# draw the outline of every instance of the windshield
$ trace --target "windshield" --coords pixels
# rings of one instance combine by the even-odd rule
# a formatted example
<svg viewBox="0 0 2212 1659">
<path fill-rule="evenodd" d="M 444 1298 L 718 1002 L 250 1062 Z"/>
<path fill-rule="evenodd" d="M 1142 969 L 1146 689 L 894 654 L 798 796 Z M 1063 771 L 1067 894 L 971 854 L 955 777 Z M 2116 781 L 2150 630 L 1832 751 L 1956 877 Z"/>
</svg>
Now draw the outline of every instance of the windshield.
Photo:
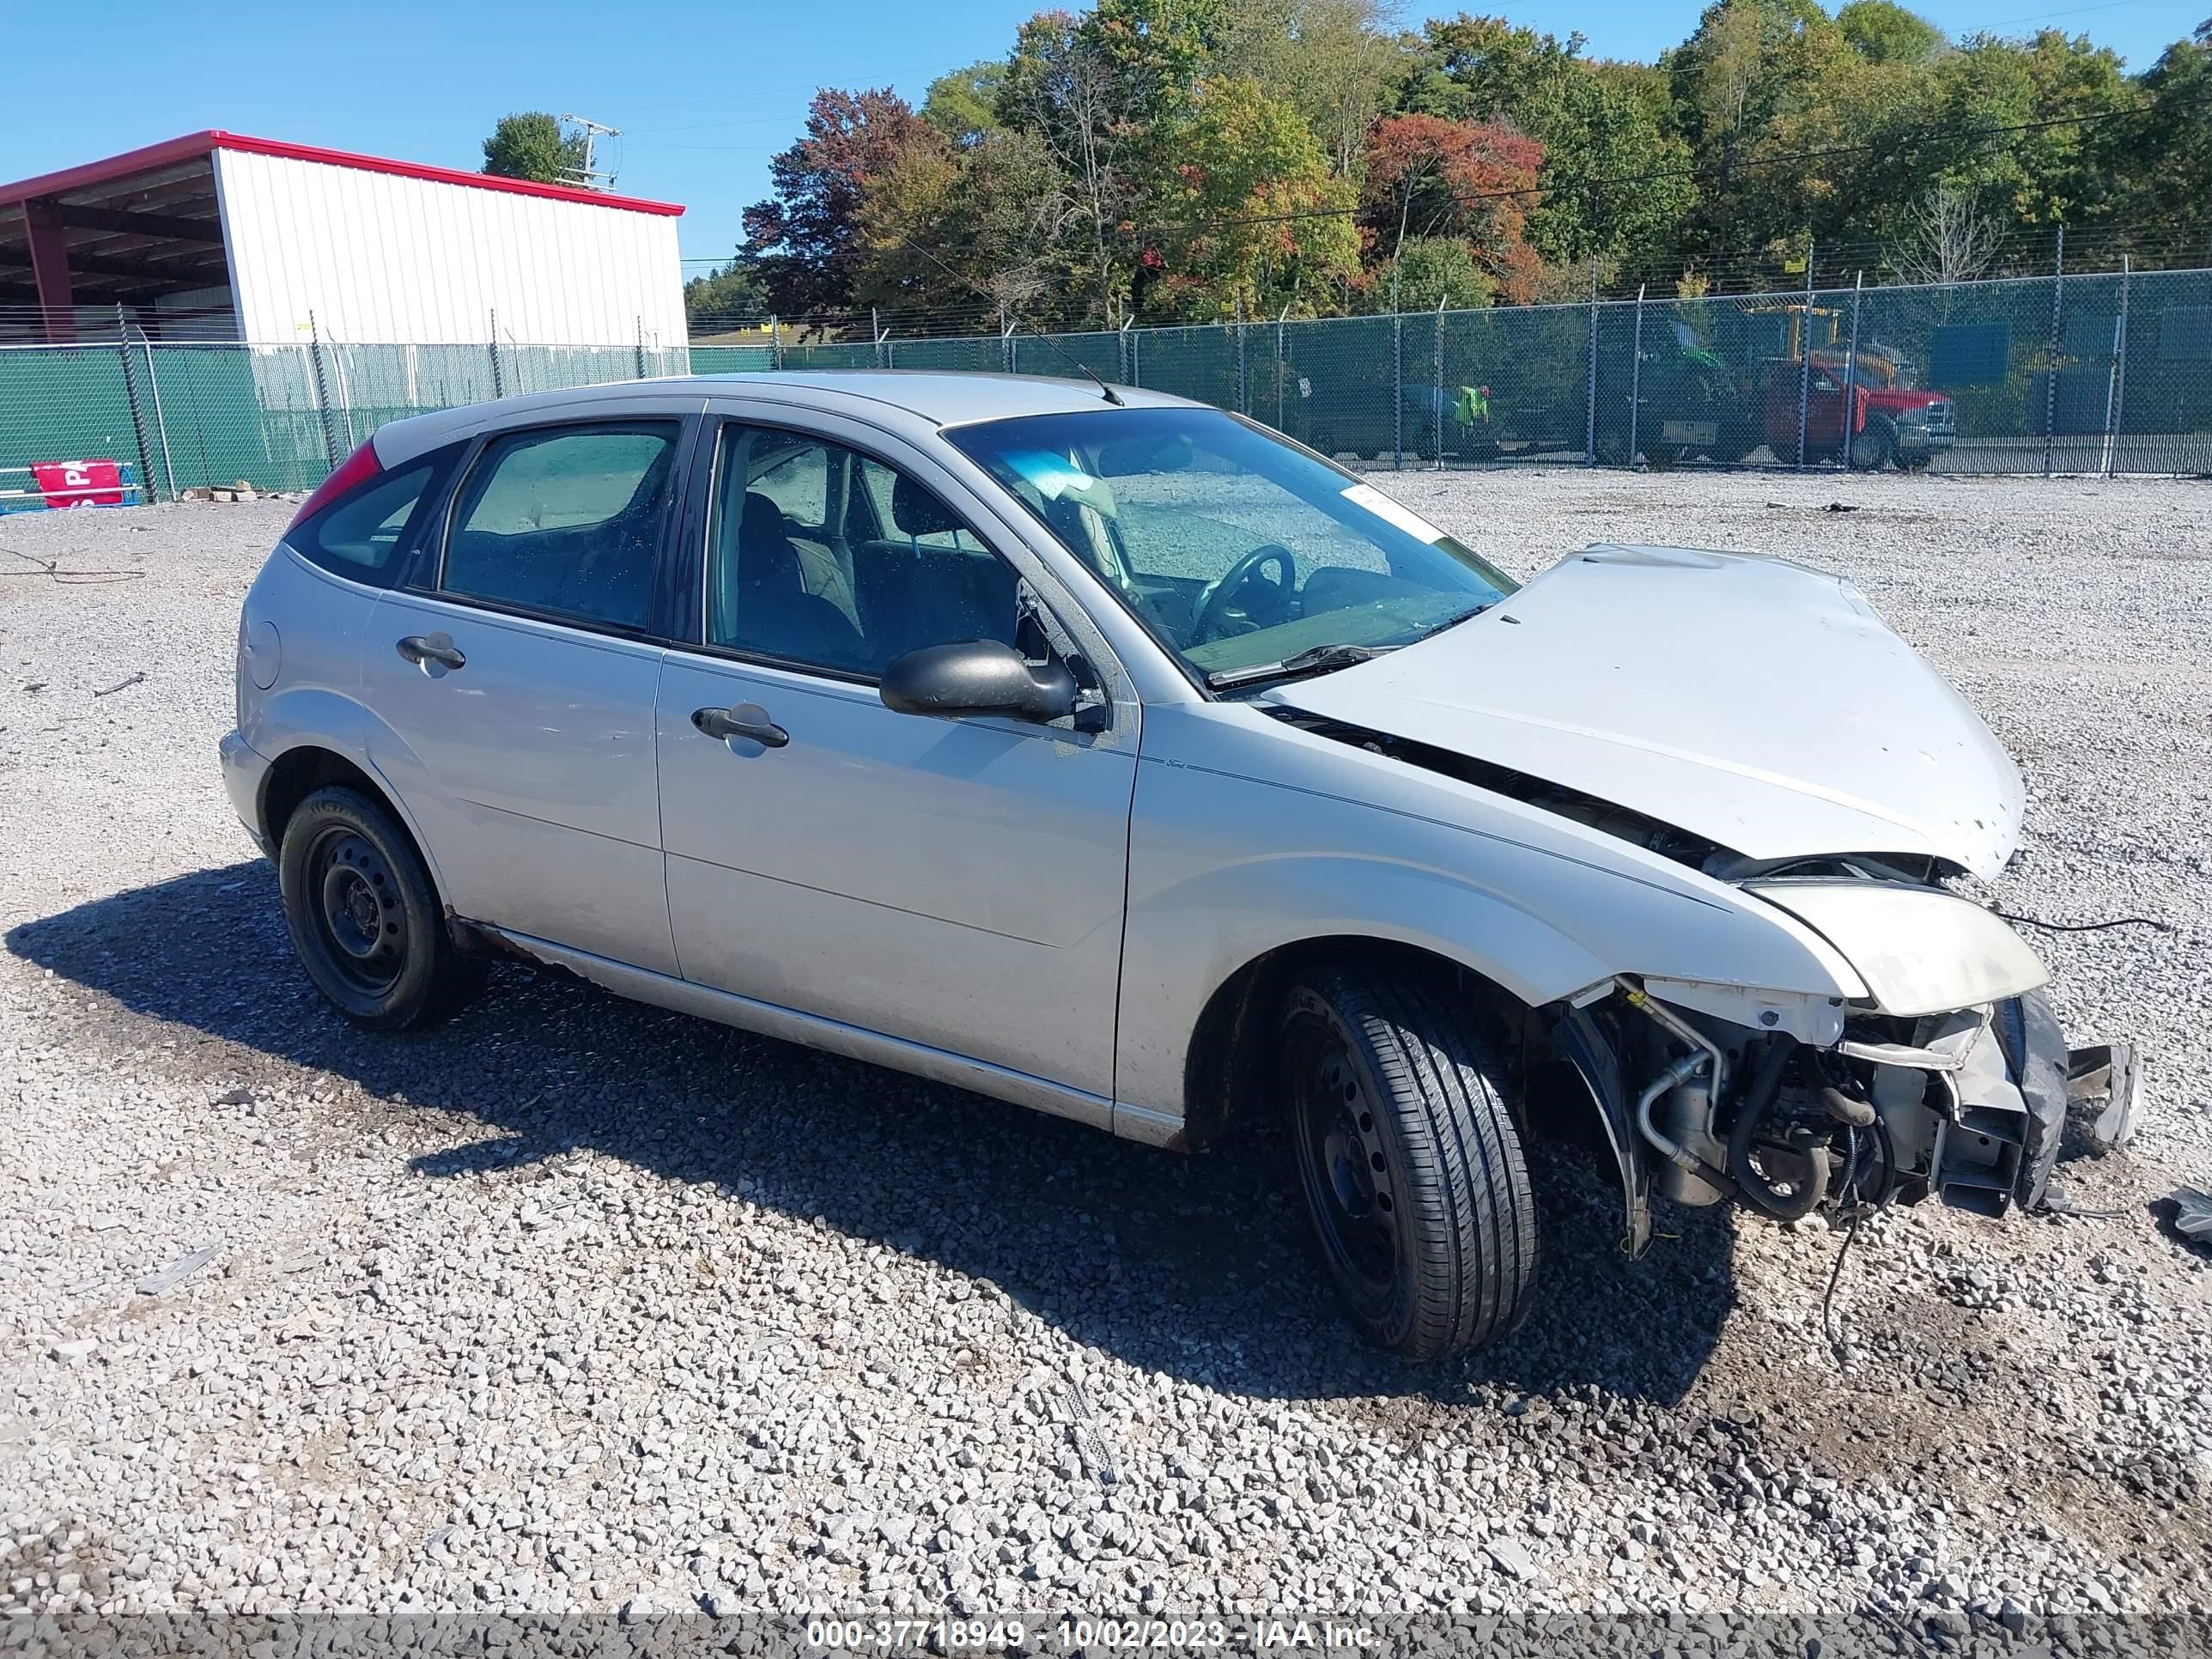
<svg viewBox="0 0 2212 1659">
<path fill-rule="evenodd" d="M 1073 554 L 1095 569 L 1141 623 L 1206 684 L 1222 689 L 1332 669 L 1413 641 L 1474 614 L 1515 590 L 1512 580 L 1369 484 L 1224 412 L 1192 408 L 1101 409 L 1095 411 L 1011 419 L 951 428 L 944 435 L 1012 491 Z"/>
</svg>

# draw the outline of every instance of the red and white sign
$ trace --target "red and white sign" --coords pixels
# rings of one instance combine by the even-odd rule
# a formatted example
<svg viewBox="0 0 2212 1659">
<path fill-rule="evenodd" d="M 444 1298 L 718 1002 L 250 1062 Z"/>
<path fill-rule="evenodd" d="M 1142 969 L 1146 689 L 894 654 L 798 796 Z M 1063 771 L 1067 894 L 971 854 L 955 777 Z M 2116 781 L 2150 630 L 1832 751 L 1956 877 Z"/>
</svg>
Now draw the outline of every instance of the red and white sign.
<svg viewBox="0 0 2212 1659">
<path fill-rule="evenodd" d="M 48 507 L 66 507 L 83 505 L 120 506 L 125 500 L 118 462 L 104 459 L 33 464 L 30 470 Z"/>
</svg>

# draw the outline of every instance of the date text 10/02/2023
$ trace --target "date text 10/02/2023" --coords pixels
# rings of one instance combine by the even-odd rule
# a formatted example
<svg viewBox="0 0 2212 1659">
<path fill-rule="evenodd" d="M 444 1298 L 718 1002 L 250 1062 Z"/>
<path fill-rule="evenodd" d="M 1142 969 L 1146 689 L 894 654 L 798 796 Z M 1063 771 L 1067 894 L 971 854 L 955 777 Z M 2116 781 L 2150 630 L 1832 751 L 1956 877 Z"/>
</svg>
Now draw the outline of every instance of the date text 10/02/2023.
<svg viewBox="0 0 2212 1659">
<path fill-rule="evenodd" d="M 865 1653 L 928 1652 L 985 1654 L 1042 1649 L 1065 1653 L 1109 1650 L 1364 1650 L 1376 1647 L 1380 1637 L 1371 1627 L 1349 1621 L 1297 1618 L 1249 1620 L 1090 1618 L 1034 1619 L 937 1619 L 809 1620 L 806 1644 L 817 1651 Z"/>
</svg>

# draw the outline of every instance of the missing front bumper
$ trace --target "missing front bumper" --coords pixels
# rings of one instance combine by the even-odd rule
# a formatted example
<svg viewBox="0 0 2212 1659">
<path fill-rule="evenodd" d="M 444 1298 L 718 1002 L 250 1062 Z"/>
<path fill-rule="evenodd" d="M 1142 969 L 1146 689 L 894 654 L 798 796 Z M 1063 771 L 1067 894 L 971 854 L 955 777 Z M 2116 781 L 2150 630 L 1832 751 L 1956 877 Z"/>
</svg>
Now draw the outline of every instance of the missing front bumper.
<svg viewBox="0 0 2212 1659">
<path fill-rule="evenodd" d="M 1899 1148 L 1912 1147 L 1924 1176 L 1923 1191 L 1934 1191 L 1947 1205 L 1990 1216 L 2002 1215 L 2015 1204 L 2032 1210 L 2045 1207 L 2050 1180 L 2062 1149 L 2069 1103 L 2103 1098 L 2107 1102 L 2090 1133 L 2106 1147 L 2123 1144 L 2132 1134 L 2136 1103 L 2134 1050 L 2127 1042 L 2070 1048 L 2045 994 L 2039 990 L 1994 1004 L 1986 1024 L 1954 1029 L 1930 1040 L 1927 1051 L 1945 1062 L 1930 1067 L 1876 1066 L 1875 1097 Z"/>
</svg>

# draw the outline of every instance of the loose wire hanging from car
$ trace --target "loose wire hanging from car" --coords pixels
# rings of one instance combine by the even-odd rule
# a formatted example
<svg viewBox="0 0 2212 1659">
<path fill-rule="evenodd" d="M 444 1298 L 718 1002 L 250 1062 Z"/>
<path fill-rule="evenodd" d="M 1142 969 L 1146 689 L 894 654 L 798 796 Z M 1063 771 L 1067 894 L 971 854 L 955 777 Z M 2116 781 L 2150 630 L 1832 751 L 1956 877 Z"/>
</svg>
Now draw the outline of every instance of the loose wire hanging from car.
<svg viewBox="0 0 2212 1659">
<path fill-rule="evenodd" d="M 2168 933 L 2176 931 L 2172 924 L 2160 920 L 2133 915 L 2099 921 L 2074 924 L 2058 923 L 2008 912 L 1990 906 L 1990 914 L 2006 921 L 2059 933 L 2090 933 L 2130 926 L 2142 926 Z"/>
</svg>

